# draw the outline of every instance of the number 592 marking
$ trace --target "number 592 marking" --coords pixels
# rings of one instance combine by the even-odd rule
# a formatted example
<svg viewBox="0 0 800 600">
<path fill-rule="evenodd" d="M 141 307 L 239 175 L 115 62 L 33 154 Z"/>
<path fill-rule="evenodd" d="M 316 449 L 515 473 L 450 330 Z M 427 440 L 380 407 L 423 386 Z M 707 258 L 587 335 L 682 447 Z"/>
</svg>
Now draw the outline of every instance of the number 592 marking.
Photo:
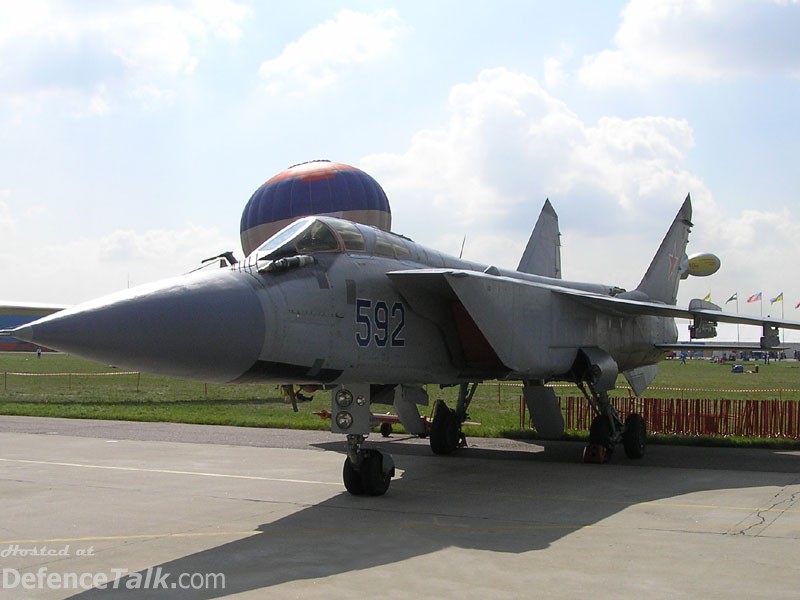
<svg viewBox="0 0 800 600">
<path fill-rule="evenodd" d="M 405 323 L 405 309 L 403 303 L 395 302 L 391 307 L 384 301 L 372 301 L 371 299 L 357 298 L 356 303 L 355 317 L 356 329 L 355 337 L 359 347 L 369 347 L 373 342 L 379 347 L 404 347 L 405 341 L 402 334 Z"/>
</svg>

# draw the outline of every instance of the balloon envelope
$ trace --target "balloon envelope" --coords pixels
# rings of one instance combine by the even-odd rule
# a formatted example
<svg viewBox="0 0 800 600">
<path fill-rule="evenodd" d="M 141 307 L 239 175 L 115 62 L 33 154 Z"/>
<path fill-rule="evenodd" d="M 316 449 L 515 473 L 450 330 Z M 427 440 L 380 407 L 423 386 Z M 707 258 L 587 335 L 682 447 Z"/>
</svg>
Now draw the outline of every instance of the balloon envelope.
<svg viewBox="0 0 800 600">
<path fill-rule="evenodd" d="M 385 192 L 374 178 L 359 169 L 345 164 L 327 161 L 314 161 L 293 166 L 272 177 L 256 190 L 246 205 L 241 218 L 240 231 L 243 252 L 247 255 L 282 228 L 301 217 L 312 215 L 329 215 L 377 227 L 387 231 L 391 229 L 391 211 Z"/>
</svg>

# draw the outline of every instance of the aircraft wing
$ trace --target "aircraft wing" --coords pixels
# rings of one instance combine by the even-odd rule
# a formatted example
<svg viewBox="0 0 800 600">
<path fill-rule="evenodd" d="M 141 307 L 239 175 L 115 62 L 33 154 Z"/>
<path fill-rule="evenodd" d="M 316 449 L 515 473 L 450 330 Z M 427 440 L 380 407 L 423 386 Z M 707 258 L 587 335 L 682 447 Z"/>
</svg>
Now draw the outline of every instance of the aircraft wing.
<svg viewBox="0 0 800 600">
<path fill-rule="evenodd" d="M 602 312 L 623 316 L 647 315 L 689 319 L 694 320 L 698 318 L 719 322 L 757 326 L 769 326 L 800 330 L 800 322 L 786 320 L 770 317 L 758 317 L 726 312 L 709 308 L 686 308 L 653 302 L 623 298 L 616 296 L 606 296 L 565 288 L 554 288 L 554 292 L 571 297 L 580 303 L 594 307 Z M 709 303 L 701 303 L 705 306 L 714 306 Z"/>
<path fill-rule="evenodd" d="M 662 303 L 601 294 L 562 286 L 477 272 L 452 269 L 421 269 L 388 272 L 387 276 L 395 282 L 402 280 L 409 283 L 414 282 L 421 291 L 436 292 L 441 293 L 443 276 L 451 276 L 457 278 L 477 278 L 489 281 L 501 281 L 523 287 L 546 289 L 604 313 L 619 316 L 634 316 L 645 315 L 678 318 L 693 320 L 698 317 L 719 322 L 757 326 L 765 325 L 800 330 L 800 322 L 769 317 L 756 317 L 707 308 L 714 305 L 707 303 L 702 303 L 706 308 L 685 308 Z M 401 287 L 407 288 L 407 284 Z"/>
<path fill-rule="evenodd" d="M 512 358 L 519 352 L 507 352 L 508 347 L 524 352 L 525 343 L 515 344 L 517 319 L 513 315 L 536 295 L 545 290 L 605 314 L 622 317 L 651 316 L 692 320 L 696 329 L 721 322 L 762 327 L 768 348 L 778 346 L 776 327 L 800 330 L 800 322 L 779 319 L 754 317 L 716 310 L 711 303 L 695 300 L 686 308 L 645 300 L 610 295 L 548 283 L 473 271 L 450 269 L 423 269 L 391 272 L 387 275 L 416 310 L 434 317 L 435 307 L 443 297 L 458 297 L 503 362 L 512 368 L 517 367 Z M 673 344 L 657 345 L 660 349 L 691 348 L 690 343 L 708 349 L 715 344 L 692 342 L 679 345 Z M 719 348 L 735 349 L 733 344 L 719 344 Z M 762 346 L 748 345 L 747 349 L 763 348 Z M 509 315 L 509 319 L 498 319 L 502 314 Z"/>
<path fill-rule="evenodd" d="M 527 307 L 538 305 L 542 294 L 547 294 L 551 286 L 539 282 L 502 275 L 495 269 L 494 274 L 468 270 L 430 268 L 387 272 L 387 275 L 414 311 L 438 324 L 451 351 L 457 354 L 463 349 L 463 358 L 465 363 L 478 370 L 485 366 L 492 366 L 486 371 L 496 373 L 498 369 L 504 368 L 511 372 L 524 373 L 528 365 L 535 364 L 535 354 L 538 350 L 518 325 L 521 319 L 527 318 Z M 454 309 L 454 300 L 464 309 Z"/>
</svg>

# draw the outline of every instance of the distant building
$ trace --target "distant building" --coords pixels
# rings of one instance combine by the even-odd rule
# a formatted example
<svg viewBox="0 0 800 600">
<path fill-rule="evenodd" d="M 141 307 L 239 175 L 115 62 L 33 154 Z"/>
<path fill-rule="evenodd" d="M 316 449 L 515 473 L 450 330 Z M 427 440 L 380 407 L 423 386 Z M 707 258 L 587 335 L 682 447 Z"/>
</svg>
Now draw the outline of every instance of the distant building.
<svg viewBox="0 0 800 600">
<path fill-rule="evenodd" d="M 66 306 L 41 304 L 0 302 L 0 329 L 12 329 L 67 308 Z M 0 338 L 0 351 L 10 351 L 33 352 L 37 350 L 38 345 L 11 338 Z M 49 350 L 42 347 L 42 350 Z"/>
</svg>

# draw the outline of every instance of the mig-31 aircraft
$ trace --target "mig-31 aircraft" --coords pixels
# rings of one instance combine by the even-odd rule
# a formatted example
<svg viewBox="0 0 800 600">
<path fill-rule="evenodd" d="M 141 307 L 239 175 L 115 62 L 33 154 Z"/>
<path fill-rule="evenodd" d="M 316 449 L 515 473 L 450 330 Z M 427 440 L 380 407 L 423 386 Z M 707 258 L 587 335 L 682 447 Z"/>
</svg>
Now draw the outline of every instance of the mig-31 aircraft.
<svg viewBox="0 0 800 600">
<path fill-rule="evenodd" d="M 666 351 L 679 347 L 675 318 L 689 318 L 691 339 L 713 338 L 718 321 L 762 326 L 761 348 L 778 345 L 778 326 L 800 329 L 800 323 L 726 313 L 712 303 L 693 299 L 687 309 L 675 306 L 679 282 L 690 275 L 711 275 L 720 265 L 710 253 L 686 257 L 692 212 L 690 197 L 686 197 L 638 287 L 630 292 L 612 285 L 561 280 L 558 217 L 547 200 L 516 271 L 455 258 L 375 227 L 327 216 L 310 216 L 296 220 L 268 239 L 242 261 L 221 269 L 200 271 L 87 302 L 1 334 L 130 369 L 209 382 L 268 382 L 331 390 L 331 431 L 346 435 L 345 488 L 355 495 L 383 495 L 395 471 L 391 455 L 363 445 L 374 423 L 372 404 L 392 404 L 409 434 L 428 434 L 417 407 L 429 403 L 423 383 L 460 387 L 455 408 L 437 399 L 429 432 L 432 451 L 443 455 L 457 450 L 463 439 L 462 427 L 478 381 L 519 380 L 535 426 L 542 438 L 559 438 L 565 426 L 555 393 L 547 381 L 576 382 L 595 413 L 584 459 L 602 463 L 616 444 L 621 442 L 628 458 L 642 457 L 646 442 L 645 422 L 639 414 L 631 414 L 622 422 L 607 397 L 621 372 L 638 396 L 649 386 Z"/>
</svg>

